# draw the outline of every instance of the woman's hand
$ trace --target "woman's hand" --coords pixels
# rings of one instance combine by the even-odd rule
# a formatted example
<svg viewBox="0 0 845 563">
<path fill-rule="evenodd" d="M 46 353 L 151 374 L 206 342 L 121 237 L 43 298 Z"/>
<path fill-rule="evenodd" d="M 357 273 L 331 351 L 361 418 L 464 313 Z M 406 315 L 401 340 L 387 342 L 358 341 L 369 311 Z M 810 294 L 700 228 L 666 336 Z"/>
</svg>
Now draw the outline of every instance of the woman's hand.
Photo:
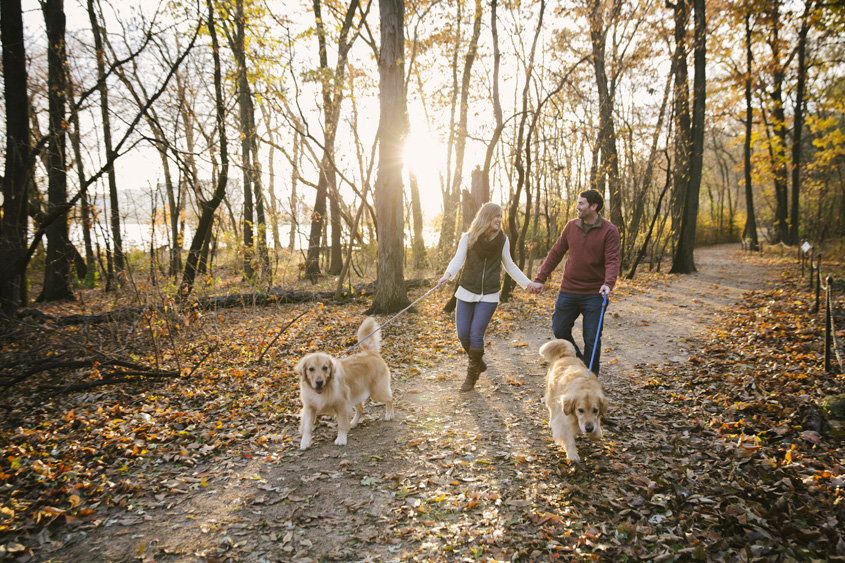
<svg viewBox="0 0 845 563">
<path fill-rule="evenodd" d="M 451 278 L 450 274 L 446 273 L 440 280 L 437 285 L 439 286 L 451 280 Z"/>
<path fill-rule="evenodd" d="M 545 285 L 538 282 L 530 282 L 526 287 L 526 291 L 532 293 L 539 294 L 543 292 Z"/>
</svg>

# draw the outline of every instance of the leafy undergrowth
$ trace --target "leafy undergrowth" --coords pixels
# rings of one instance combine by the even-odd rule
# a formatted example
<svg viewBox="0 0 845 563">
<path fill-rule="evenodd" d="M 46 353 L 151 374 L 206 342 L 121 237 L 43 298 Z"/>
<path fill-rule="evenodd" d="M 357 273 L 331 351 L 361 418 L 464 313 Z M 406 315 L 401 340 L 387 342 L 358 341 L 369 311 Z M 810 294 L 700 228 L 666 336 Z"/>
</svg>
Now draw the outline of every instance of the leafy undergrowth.
<svg viewBox="0 0 845 563">
<path fill-rule="evenodd" d="M 570 465 L 550 440 L 536 392 L 519 380 L 508 380 L 503 394 L 525 409 L 525 416 L 507 414 L 486 433 L 432 423 L 436 409 L 454 408 L 447 400 L 402 421 L 417 437 L 393 453 L 408 460 L 393 473 L 366 477 L 360 486 L 389 492 L 393 500 L 371 525 L 360 529 L 350 545 L 403 546 L 402 559 L 423 561 L 676 560 L 836 560 L 845 558 L 841 424 L 821 407 L 822 397 L 843 393 L 843 376 L 824 373 L 820 368 L 822 326 L 810 310 L 810 297 L 786 276 L 775 289 L 748 293 L 741 306 L 725 310 L 722 321 L 701 341 L 687 363 L 640 367 L 620 393 L 603 443 L 579 445 L 586 462 L 579 469 Z M 126 519 L 140 497 L 150 509 L 167 505 L 174 495 L 192 495 L 208 485 L 203 467 L 247 459 L 289 463 L 297 445 L 298 383 L 292 368 L 303 354 L 319 349 L 338 354 L 354 344 L 354 334 L 368 303 L 362 300 L 339 305 L 315 304 L 235 309 L 143 321 L 141 327 L 31 328 L 2 350 L 2 358 L 19 357 L 22 350 L 60 354 L 62 349 L 79 353 L 112 342 L 109 354 L 122 353 L 134 362 L 181 372 L 180 379 L 163 381 L 144 379 L 50 398 L 44 386 L 68 375 L 48 372 L 16 385 L 4 400 L 8 411 L 0 440 L 0 544 L 8 557 L 23 559 L 59 547 L 54 530 L 87 531 L 104 528 L 115 513 Z M 385 328 L 383 353 L 399 386 L 415 384 L 445 357 L 459 353 L 451 319 L 440 311 L 447 294 L 438 292 Z M 548 317 L 552 296 L 536 298 L 517 292 L 513 301 L 500 307 L 487 334 L 498 339 L 524 328 L 524 319 Z M 615 294 L 633 298 L 667 277 L 641 274 L 635 283 L 621 283 Z M 74 381 L 91 381 L 101 377 L 94 368 L 73 373 Z M 326 560 L 361 560 L 341 550 Z M 502 426 L 512 444 L 497 446 Z M 281 328 L 303 314 L 274 341 Z"/>
<path fill-rule="evenodd" d="M 558 447 L 548 443 L 515 456 L 483 433 L 443 432 L 435 445 L 410 453 L 441 469 L 410 474 L 394 477 L 393 489 L 396 496 L 412 495 L 413 501 L 394 510 L 397 517 L 380 541 L 411 542 L 420 547 L 406 559 L 417 561 L 559 561 L 582 560 L 625 561 L 845 561 L 845 486 L 842 420 L 822 407 L 825 398 L 845 392 L 844 376 L 821 370 L 823 328 L 818 315 L 810 313 L 809 296 L 785 277 L 775 290 L 752 292 L 700 341 L 688 362 L 678 365 L 639 367 L 629 389 L 622 390 L 607 426 L 609 438 L 600 444 L 578 446 L 587 451 L 586 463 L 578 470 L 564 460 Z M 522 439 L 529 443 L 532 432 L 545 432 L 541 424 L 510 417 L 502 422 L 510 433 L 523 424 Z"/>
<path fill-rule="evenodd" d="M 208 460 L 242 459 L 260 456 L 276 460 L 298 445 L 298 380 L 292 368 L 305 353 L 320 350 L 338 354 L 353 345 L 368 302 L 359 300 L 338 305 L 317 303 L 200 312 L 190 311 L 157 313 L 152 311 L 135 323 L 65 327 L 27 322 L 5 336 L 0 361 L 7 379 L 54 358 L 62 366 L 28 377 L 10 387 L 2 401 L 6 414 L 0 437 L 0 555 L 23 557 L 52 546 L 49 529 L 87 530 L 107 524 L 108 509 L 127 507 L 139 496 L 163 498 L 165 493 L 184 492 L 204 486 L 202 479 L 180 480 L 170 478 Z M 385 328 L 383 354 L 396 381 L 411 380 L 445 356 L 459 353 L 452 319 L 440 311 L 448 296 L 445 287 Z M 81 392 L 56 395 L 64 386 L 94 383 L 105 378 L 102 361 L 115 358 L 182 375 L 169 381 L 136 375 L 117 385 L 97 386 Z M 126 296 L 89 291 L 76 302 L 40 307 L 49 315 L 88 314 L 139 303 Z M 547 313 L 547 305 L 518 291 L 511 303 L 502 306 L 491 324 L 489 336 L 505 336 L 530 312 Z M 153 295 L 153 287 L 132 284 L 132 289 L 147 302 L 173 301 Z M 95 358 L 86 369 L 68 369 L 68 361 Z M 249 291 L 232 283 L 220 283 L 231 291 Z M 329 290 L 328 282 L 325 287 L 307 285 L 301 289 Z M 424 289 L 408 295 L 413 300 L 423 295 Z"/>
</svg>

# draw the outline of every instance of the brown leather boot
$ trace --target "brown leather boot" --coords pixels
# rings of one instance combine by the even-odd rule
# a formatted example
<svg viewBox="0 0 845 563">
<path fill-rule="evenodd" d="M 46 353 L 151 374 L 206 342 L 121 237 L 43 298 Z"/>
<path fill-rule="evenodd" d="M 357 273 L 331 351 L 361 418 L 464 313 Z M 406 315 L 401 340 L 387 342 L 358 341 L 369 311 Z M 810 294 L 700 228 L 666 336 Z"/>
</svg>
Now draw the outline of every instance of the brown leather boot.
<svg viewBox="0 0 845 563">
<path fill-rule="evenodd" d="M 482 358 L 480 362 L 479 374 L 480 373 L 486 372 L 488 367 L 486 363 Z M 470 348 L 469 346 L 463 346 L 462 344 L 462 346 L 467 354 L 469 354 Z M 483 348 L 481 348 L 482 354 L 483 356 Z"/>
<path fill-rule="evenodd" d="M 482 361 L 482 357 L 484 352 L 483 348 L 479 349 L 470 347 L 468 351 L 468 358 L 467 375 L 459 391 L 466 392 L 473 389 L 479 377 L 481 371 L 480 368 Z"/>
</svg>

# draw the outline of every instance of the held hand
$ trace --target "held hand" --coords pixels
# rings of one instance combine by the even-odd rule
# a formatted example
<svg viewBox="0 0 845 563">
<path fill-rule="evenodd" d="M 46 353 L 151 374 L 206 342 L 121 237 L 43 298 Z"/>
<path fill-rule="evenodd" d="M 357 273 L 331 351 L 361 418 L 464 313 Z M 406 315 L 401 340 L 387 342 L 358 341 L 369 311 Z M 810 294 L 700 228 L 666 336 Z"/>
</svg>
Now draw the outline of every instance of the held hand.
<svg viewBox="0 0 845 563">
<path fill-rule="evenodd" d="M 526 289 L 529 293 L 540 294 L 543 292 L 545 285 L 538 282 L 530 282 L 526 287 Z"/>
<path fill-rule="evenodd" d="M 439 286 L 442 285 L 447 282 L 450 281 L 451 277 L 447 272 L 441 279 L 440 279 L 437 285 Z"/>
<path fill-rule="evenodd" d="M 611 291 L 610 287 L 606 285 L 602 285 L 600 289 L 600 294 L 602 294 L 606 299 Z"/>
</svg>

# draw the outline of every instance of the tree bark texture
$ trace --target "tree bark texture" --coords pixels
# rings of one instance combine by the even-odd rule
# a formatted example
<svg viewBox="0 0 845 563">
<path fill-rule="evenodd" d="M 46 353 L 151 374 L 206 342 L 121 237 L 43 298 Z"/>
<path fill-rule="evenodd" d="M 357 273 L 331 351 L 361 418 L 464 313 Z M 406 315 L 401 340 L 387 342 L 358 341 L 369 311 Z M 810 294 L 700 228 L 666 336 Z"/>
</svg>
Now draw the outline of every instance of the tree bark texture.
<svg viewBox="0 0 845 563">
<path fill-rule="evenodd" d="M 46 26 L 48 43 L 48 80 L 49 138 L 47 145 L 48 177 L 48 215 L 65 211 L 47 227 L 47 260 L 42 291 L 38 301 L 70 300 L 74 298 L 70 285 L 72 252 L 69 237 L 69 224 L 66 211 L 68 206 L 67 189 L 66 141 L 66 56 L 65 33 L 66 20 L 62 0 L 45 0 L 42 6 Z"/>
<path fill-rule="evenodd" d="M 685 191 L 680 233 L 671 272 L 687 274 L 696 272 L 694 252 L 703 161 L 706 89 L 706 25 L 705 0 L 694 0 L 694 25 L 695 29 L 694 68 L 692 122 L 690 130 L 691 143 L 686 175 L 687 179 Z"/>
<path fill-rule="evenodd" d="M 798 60 L 795 108 L 792 141 L 792 182 L 789 237 L 792 244 L 797 244 L 799 239 L 799 206 L 801 187 L 802 139 L 802 131 L 804 123 L 804 115 L 806 75 L 807 71 L 806 64 L 806 47 L 809 28 L 809 21 L 813 7 L 813 2 L 809 0 L 805 7 L 805 11 L 802 17 L 799 33 L 797 50 Z"/>
<path fill-rule="evenodd" d="M 511 255 L 517 257 L 517 264 L 521 269 L 524 265 L 524 234 L 530 220 L 532 196 L 530 182 L 530 143 L 525 140 L 526 135 L 530 136 L 534 123 L 528 125 L 526 134 L 526 126 L 531 116 L 529 109 L 530 103 L 530 86 L 533 73 L 536 50 L 545 12 L 546 2 L 542 0 L 537 23 L 528 60 L 525 63 L 525 83 L 523 87 L 521 98 L 521 115 L 519 121 L 516 146 L 514 153 L 514 167 L 517 172 L 516 188 L 507 213 L 507 232 L 509 239 L 509 248 Z M 503 283 L 500 298 L 502 302 L 507 302 L 514 287 L 515 283 L 510 276 L 506 276 Z M 522 218 L 522 226 L 520 226 L 520 199 L 524 188 L 526 196 L 526 201 Z M 523 150 L 525 150 L 525 161 L 523 161 Z"/>
<path fill-rule="evenodd" d="M 687 0 L 679 0 L 672 6 L 674 11 L 674 29 L 675 49 L 673 63 L 675 72 L 673 113 L 675 122 L 673 150 L 674 154 L 673 183 L 671 205 L 672 227 L 676 248 L 681 242 L 683 210 L 685 206 L 687 185 L 688 185 L 691 147 L 691 128 L 689 108 L 689 97 L 686 28 L 688 20 L 688 9 Z"/>
<path fill-rule="evenodd" d="M 775 196 L 776 200 L 774 224 L 773 242 L 784 242 L 789 243 L 788 198 L 786 153 L 786 142 L 787 130 L 785 120 L 785 111 L 783 105 L 783 84 L 786 70 L 782 60 L 782 43 L 780 37 L 780 0 L 776 0 L 770 3 L 769 22 L 771 27 L 768 41 L 772 53 L 773 85 L 771 93 L 773 128 L 774 136 L 771 142 L 771 163 L 774 180 Z"/>
<path fill-rule="evenodd" d="M 21 0 L 1 0 L 0 5 L 0 31 L 2 35 L 2 47 L 6 128 L 6 142 L 5 169 L 2 183 L 3 195 L 2 217 L 0 221 L 0 262 L 3 266 L 0 270 L 0 309 L 7 314 L 13 314 L 20 304 L 21 289 L 24 285 L 28 216 L 28 193 L 33 166 L 30 144 L 28 86 Z"/>
<path fill-rule="evenodd" d="M 192 291 L 197 273 L 201 254 L 208 246 L 210 240 L 212 227 L 216 210 L 225 195 L 228 176 L 228 148 L 225 127 L 225 100 L 223 95 L 221 67 L 219 53 L 219 45 L 216 32 L 212 0 L 206 0 L 208 15 L 207 25 L 212 44 L 212 52 L 214 64 L 214 82 L 216 113 L 216 126 L 219 137 L 221 165 L 214 192 L 210 200 L 200 200 L 201 214 L 200 219 L 190 247 L 180 288 L 180 297 L 184 299 L 188 297 Z"/>
<path fill-rule="evenodd" d="M 404 0 L 380 0 L 379 5 L 381 23 L 380 38 L 379 69 L 380 81 L 379 162 L 375 190 L 375 201 L 378 220 L 378 259 L 376 288 L 368 314 L 394 313 L 409 305 L 404 279 L 404 233 L 402 159 L 405 138 L 404 41 Z"/>
<path fill-rule="evenodd" d="M 592 60 L 599 99 L 600 119 L 598 146 L 601 156 L 596 172 L 600 180 L 593 178 L 593 186 L 596 190 L 603 186 L 606 178 L 608 191 L 610 219 L 619 229 L 624 241 L 624 221 L 622 216 L 621 195 L 621 186 L 615 128 L 613 120 L 614 99 L 608 87 L 605 57 L 607 35 L 604 22 L 603 11 L 604 2 L 600 0 L 592 0 L 590 18 L 590 34 L 592 46 Z"/>
<path fill-rule="evenodd" d="M 752 164 L 751 160 L 752 152 L 753 115 L 752 94 L 753 81 L 752 70 L 753 57 L 752 46 L 752 34 L 750 22 L 750 13 L 745 14 L 745 39 L 747 72 L 745 82 L 745 95 L 746 105 L 744 151 L 744 172 L 746 211 L 747 215 L 743 235 L 744 239 L 750 240 L 751 249 L 756 251 L 759 245 L 753 199 L 752 170 Z"/>
<path fill-rule="evenodd" d="M 100 97 L 100 108 L 103 130 L 103 140 L 107 161 L 112 162 L 116 159 L 113 149 L 108 91 L 108 87 L 105 77 L 105 55 L 102 38 L 102 30 L 95 12 L 93 0 L 88 0 L 87 6 L 89 18 L 92 27 L 97 65 L 98 88 Z M 109 167 L 107 175 L 109 191 L 110 224 L 114 243 L 114 267 L 116 272 L 123 272 L 125 268 L 125 259 L 123 251 L 118 193 L 115 170 L 113 164 Z"/>
</svg>

